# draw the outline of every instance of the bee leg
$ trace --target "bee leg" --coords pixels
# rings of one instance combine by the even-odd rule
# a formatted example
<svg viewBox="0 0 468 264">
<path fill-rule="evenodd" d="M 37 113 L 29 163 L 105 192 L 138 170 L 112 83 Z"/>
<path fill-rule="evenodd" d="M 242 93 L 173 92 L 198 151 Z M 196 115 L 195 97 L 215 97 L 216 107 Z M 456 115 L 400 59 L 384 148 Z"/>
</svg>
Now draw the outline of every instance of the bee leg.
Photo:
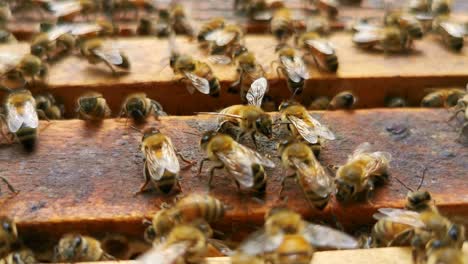
<svg viewBox="0 0 468 264">
<path fill-rule="evenodd" d="M 115 75 L 113 76 L 117 75 L 117 73 L 112 64 L 105 60 L 103 60 L 104 62 L 107 66 L 112 71 L 112 75 Z"/>
<path fill-rule="evenodd" d="M 208 182 L 208 189 L 211 190 L 212 186 L 212 181 L 214 174 L 215 170 L 219 169 L 223 169 L 224 168 L 224 164 L 220 164 L 222 165 L 212 167 L 210 171 L 210 176 Z"/>
<path fill-rule="evenodd" d="M 237 141 L 239 141 L 245 134 L 245 132 L 241 132 L 237 135 L 236 140 Z"/>
<path fill-rule="evenodd" d="M 201 160 L 199 167 L 197 176 L 200 175 L 204 164 L 204 162 L 211 160 L 209 158 L 205 158 Z"/>
<path fill-rule="evenodd" d="M 176 185 L 179 191 L 179 192 L 183 192 L 183 190 L 180 184 L 180 180 L 178 178 L 176 181 Z"/>
<path fill-rule="evenodd" d="M 238 78 L 235 82 L 230 85 L 227 91 L 228 93 L 235 94 L 239 93 L 239 86 L 241 82 L 241 78 Z"/>
<path fill-rule="evenodd" d="M 287 179 L 291 178 L 296 176 L 296 173 L 294 173 L 288 176 L 284 177 L 281 183 L 281 188 L 279 193 L 279 197 L 282 198 L 282 193 Z"/>
<path fill-rule="evenodd" d="M 145 160 L 144 170 L 143 168 L 143 173 L 145 178 L 145 182 L 143 184 L 140 188 L 135 194 L 136 195 L 143 193 L 146 189 L 146 188 L 150 181 L 150 177 L 146 172 L 146 162 Z"/>
<path fill-rule="evenodd" d="M 258 149 L 258 147 L 255 136 L 255 132 L 253 132 L 249 135 L 251 135 L 251 138 L 254 144 L 256 149 Z"/>
<path fill-rule="evenodd" d="M 189 160 L 184 157 L 180 152 L 177 152 L 176 155 L 180 157 L 182 161 L 186 162 L 187 163 L 187 167 L 186 165 L 183 169 L 187 169 L 195 164 L 197 162 Z"/>
<path fill-rule="evenodd" d="M 19 193 L 19 191 L 18 191 L 11 185 L 7 179 L 2 176 L 0 176 L 0 178 L 7 186 L 11 192 L 15 194 Z"/>
</svg>

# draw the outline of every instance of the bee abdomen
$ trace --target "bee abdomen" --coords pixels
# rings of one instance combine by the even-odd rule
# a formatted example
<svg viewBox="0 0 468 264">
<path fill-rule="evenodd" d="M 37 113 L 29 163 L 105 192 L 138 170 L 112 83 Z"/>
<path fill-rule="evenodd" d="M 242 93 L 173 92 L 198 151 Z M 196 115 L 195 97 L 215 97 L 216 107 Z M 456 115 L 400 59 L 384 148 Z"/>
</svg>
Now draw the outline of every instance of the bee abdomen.
<svg viewBox="0 0 468 264">
<path fill-rule="evenodd" d="M 311 258 L 311 254 L 307 251 L 292 251 L 288 252 L 283 252 L 278 254 L 278 263 L 290 264 L 294 263 L 295 264 L 306 264 L 310 263 Z"/>
<path fill-rule="evenodd" d="M 159 181 L 155 182 L 156 188 L 165 194 L 168 194 L 173 188 L 176 183 L 177 179 L 176 180 L 176 175 L 167 173 L 165 173 L 165 174 Z"/>
<path fill-rule="evenodd" d="M 25 149 L 31 151 L 35 146 L 37 133 L 37 129 L 36 128 L 22 127 L 16 132 L 16 136 Z"/>
<path fill-rule="evenodd" d="M 266 175 L 263 166 L 262 166 L 258 164 L 255 164 L 251 166 L 254 174 L 254 184 L 252 188 L 261 193 L 264 193 L 266 188 Z"/>
<path fill-rule="evenodd" d="M 210 96 L 215 97 L 219 97 L 220 93 L 220 87 L 219 80 L 216 78 L 214 78 L 209 81 L 210 89 Z"/>
<path fill-rule="evenodd" d="M 297 94 L 295 95 L 300 95 L 302 93 L 304 85 L 304 79 L 301 78 L 301 81 L 297 82 L 297 83 L 292 81 L 292 80 L 288 78 L 288 85 L 292 93 Z"/>
<path fill-rule="evenodd" d="M 315 207 L 320 210 L 323 210 L 326 206 L 328 203 L 330 196 L 331 195 L 328 195 L 324 197 L 318 195 L 312 190 L 307 190 L 309 191 L 304 190 L 305 195 L 308 201 Z"/>
<path fill-rule="evenodd" d="M 327 56 L 326 60 L 328 71 L 335 72 L 337 71 L 339 65 L 337 56 L 335 54 Z"/>
</svg>

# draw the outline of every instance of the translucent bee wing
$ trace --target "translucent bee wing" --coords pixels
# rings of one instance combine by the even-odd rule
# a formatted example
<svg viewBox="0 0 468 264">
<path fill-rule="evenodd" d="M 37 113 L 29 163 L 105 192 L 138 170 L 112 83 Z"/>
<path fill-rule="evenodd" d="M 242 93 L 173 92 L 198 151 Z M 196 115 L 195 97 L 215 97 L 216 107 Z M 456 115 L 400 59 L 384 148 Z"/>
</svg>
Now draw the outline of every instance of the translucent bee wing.
<svg viewBox="0 0 468 264">
<path fill-rule="evenodd" d="M 205 40 L 215 42 L 217 46 L 224 46 L 231 42 L 236 36 L 236 33 L 234 32 L 228 32 L 222 29 L 218 29 L 211 32 L 205 36 Z"/>
<path fill-rule="evenodd" d="M 94 54 L 113 65 L 119 65 L 123 63 L 123 58 L 121 55 L 120 51 L 113 45 L 104 45 L 98 48 L 94 49 L 93 50 Z"/>
<path fill-rule="evenodd" d="M 71 0 L 73 1 L 63 1 L 57 2 L 57 1 L 48 3 L 49 8 L 53 13 L 55 17 L 62 17 L 76 12 L 80 12 L 82 8 L 80 3 L 79 1 L 75 1 Z"/>
<path fill-rule="evenodd" d="M 372 216 L 377 220 L 384 219 L 394 222 L 409 225 L 418 228 L 422 228 L 426 225 L 421 221 L 419 213 L 412 211 L 403 209 L 391 208 L 380 208 L 377 213 Z"/>
<path fill-rule="evenodd" d="M 442 29 L 452 36 L 455 37 L 459 38 L 463 38 L 465 34 L 465 30 L 462 25 L 456 23 L 448 22 L 441 22 L 439 25 Z"/>
<path fill-rule="evenodd" d="M 290 160 L 296 168 L 298 173 L 304 177 L 308 184 L 313 189 L 316 194 L 322 197 L 327 197 L 332 193 L 334 189 L 334 185 L 333 180 L 324 169 L 317 160 L 309 165 L 298 159 L 294 158 Z"/>
<path fill-rule="evenodd" d="M 271 20 L 272 16 L 272 12 L 270 10 L 266 10 L 264 11 L 260 11 L 255 13 L 253 17 L 255 21 L 267 21 Z"/>
<path fill-rule="evenodd" d="M 196 75 L 191 72 L 186 72 L 188 71 L 184 72 L 185 77 L 187 77 L 190 82 L 190 86 L 195 89 L 204 94 L 209 94 L 210 90 L 210 86 L 208 80 L 204 78 L 202 78 Z"/>
<path fill-rule="evenodd" d="M 319 121 L 309 114 L 308 117 L 308 121 L 314 125 L 317 135 L 323 138 L 330 140 L 335 140 L 336 138 L 334 134 L 329 128 L 324 125 L 322 125 Z"/>
<path fill-rule="evenodd" d="M 305 228 L 303 232 L 304 238 L 315 247 L 321 247 L 343 249 L 351 249 L 359 247 L 358 241 L 351 236 L 345 233 L 332 228 L 320 225 L 312 224 L 308 224 Z"/>
<path fill-rule="evenodd" d="M 305 43 L 313 48 L 318 51 L 326 55 L 331 55 L 335 53 L 335 51 L 332 45 L 328 42 L 322 39 L 309 39 L 305 41 Z"/>
<path fill-rule="evenodd" d="M 265 229 L 261 229 L 256 231 L 248 236 L 240 245 L 238 249 L 241 253 L 253 256 L 262 254 L 266 252 L 271 252 L 275 250 L 275 249 L 279 247 L 283 239 L 283 235 L 279 234 L 274 236 L 269 236 L 265 231 Z"/>
<path fill-rule="evenodd" d="M 355 158 L 362 154 L 366 153 L 370 153 L 372 148 L 370 143 L 368 142 L 364 142 L 362 143 L 356 147 L 356 148 L 353 152 L 350 158 L 351 159 Z"/>
<path fill-rule="evenodd" d="M 86 23 L 88 24 L 76 24 L 71 27 L 71 31 L 70 31 L 72 35 L 79 36 L 84 35 L 95 32 L 98 32 L 103 28 L 97 24 L 90 24 Z"/>
<path fill-rule="evenodd" d="M 300 135 L 308 142 L 312 144 L 314 144 L 318 142 L 318 136 L 314 128 L 309 125 L 303 120 L 300 118 L 290 115 L 287 116 L 288 119 L 294 126 Z"/>
<path fill-rule="evenodd" d="M 275 166 L 272 161 L 262 156 L 257 152 L 246 147 L 238 143 L 234 142 L 235 146 L 231 151 L 227 152 L 221 152 L 217 153 L 218 158 L 222 161 L 226 168 L 229 173 L 233 175 L 236 180 L 243 186 L 249 188 L 254 185 L 254 177 L 252 169 L 252 165 L 257 164 L 267 167 L 273 168 Z"/>
<path fill-rule="evenodd" d="M 11 133 L 15 133 L 23 126 L 33 128 L 37 128 L 39 123 L 37 113 L 33 101 L 29 100 L 19 107 L 9 103 L 6 104 L 7 116 L 7 124 L 8 128 Z"/>
<path fill-rule="evenodd" d="M 147 146 L 144 150 L 146 161 L 146 166 L 150 175 L 152 179 L 156 181 L 161 179 L 164 174 L 165 169 L 166 170 L 172 173 L 177 174 L 180 170 L 180 165 L 170 139 L 169 139 L 163 143 L 160 149 L 160 154 L 158 151 L 148 147 Z"/>
<path fill-rule="evenodd" d="M 255 105 L 260 107 L 262 103 L 263 98 L 266 92 L 268 87 L 268 83 L 266 78 L 262 77 L 257 79 L 251 84 L 251 86 L 246 95 L 246 99 L 247 99 L 249 105 Z"/>
<path fill-rule="evenodd" d="M 376 30 L 363 30 L 365 31 L 360 31 L 354 34 L 352 39 L 354 43 L 361 44 L 369 44 L 377 42 L 381 40 L 381 37 L 378 31 Z"/>
<path fill-rule="evenodd" d="M 61 36 L 71 31 L 72 26 L 68 25 L 60 25 L 53 27 L 49 32 L 48 30 L 47 34 L 49 41 L 53 41 L 57 39 Z"/>
<path fill-rule="evenodd" d="M 22 58 L 23 57 L 17 54 L 6 53 L 2 53 L 1 55 L 0 53 L 0 75 L 4 74 L 15 68 L 18 64 Z"/>
<path fill-rule="evenodd" d="M 189 242 L 182 242 L 167 246 L 164 244 L 160 244 L 156 246 L 153 246 L 153 248 L 139 258 L 138 258 L 136 262 L 142 264 L 151 264 L 155 263 L 162 264 L 171 264 L 175 263 L 176 259 L 185 253 L 189 246 Z"/>
<path fill-rule="evenodd" d="M 209 244 L 215 248 L 221 253 L 226 256 L 230 256 L 234 254 L 234 251 L 221 240 L 210 238 L 209 237 L 208 242 Z"/>
<path fill-rule="evenodd" d="M 293 60 L 289 57 L 285 56 L 281 56 L 280 58 L 281 62 L 286 70 L 288 77 L 290 80 L 296 83 L 298 83 L 302 80 L 301 76 L 297 73 L 296 68 L 296 66 Z"/>
<path fill-rule="evenodd" d="M 224 65 L 228 65 L 232 63 L 232 59 L 230 57 L 223 55 L 212 55 L 210 56 L 209 56 L 208 60 L 213 63 L 218 64 Z"/>
</svg>

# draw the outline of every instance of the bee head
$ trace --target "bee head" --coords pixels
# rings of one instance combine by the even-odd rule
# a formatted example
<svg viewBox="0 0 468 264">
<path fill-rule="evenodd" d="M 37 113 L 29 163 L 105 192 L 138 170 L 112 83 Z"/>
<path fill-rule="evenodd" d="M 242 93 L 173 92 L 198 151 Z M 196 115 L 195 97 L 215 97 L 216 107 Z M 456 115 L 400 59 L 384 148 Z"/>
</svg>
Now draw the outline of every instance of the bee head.
<svg viewBox="0 0 468 264">
<path fill-rule="evenodd" d="M 158 128 L 154 127 L 150 127 L 146 129 L 143 132 L 143 140 L 150 136 L 157 134 L 161 133 L 160 132 L 160 130 Z"/>
<path fill-rule="evenodd" d="M 92 112 L 97 106 L 99 97 L 94 96 L 92 97 L 83 97 L 79 99 L 79 105 L 82 110 L 87 113 Z"/>
<path fill-rule="evenodd" d="M 421 106 L 426 107 L 439 107 L 444 105 L 444 99 L 441 93 L 435 92 L 427 95 L 423 98 L 421 102 Z"/>
<path fill-rule="evenodd" d="M 281 209 L 274 212 L 267 218 L 265 225 L 269 232 L 270 233 L 275 234 L 279 233 L 294 234 L 298 232 L 301 225 L 303 221 L 302 217 L 297 213 L 287 209 Z"/>
<path fill-rule="evenodd" d="M 6 250 L 8 250 L 8 248 L 12 243 L 16 242 L 18 236 L 16 226 L 14 222 L 11 219 L 7 218 L 1 218 L 0 221 L 1 226 L 0 227 L 0 253 L 1 253 Z"/>
<path fill-rule="evenodd" d="M 336 187 L 336 194 L 335 194 L 338 201 L 343 202 L 349 201 L 353 195 L 355 191 L 355 189 L 354 185 L 348 183 L 340 179 L 338 179 L 335 181 Z"/>
<path fill-rule="evenodd" d="M 127 102 L 126 106 L 126 110 L 134 120 L 136 120 L 140 121 L 144 118 L 145 114 L 145 108 L 144 103 L 141 99 L 137 98 L 132 98 Z"/>
<path fill-rule="evenodd" d="M 80 255 L 84 243 L 81 235 L 73 234 L 67 234 L 60 240 L 58 245 L 56 248 L 56 253 L 54 254 L 58 255 L 61 261 L 74 261 L 76 257 Z"/>
<path fill-rule="evenodd" d="M 425 204 L 430 201 L 431 201 L 431 196 L 429 192 L 427 191 L 415 191 L 413 192 L 409 192 L 407 196 L 408 203 L 413 206 L 417 206 L 420 205 Z"/>
<path fill-rule="evenodd" d="M 159 17 L 162 19 L 168 19 L 170 16 L 170 14 L 168 10 L 166 9 L 160 9 L 158 13 Z"/>
<path fill-rule="evenodd" d="M 50 99 L 47 95 L 39 95 L 35 97 L 36 104 L 36 108 L 39 109 L 43 110 L 43 111 L 47 109 L 52 106 L 52 102 Z"/>
<path fill-rule="evenodd" d="M 298 103 L 296 101 L 292 100 L 285 100 L 287 101 L 283 101 L 280 105 L 278 109 L 280 111 L 282 111 L 289 107 L 294 105 L 298 105 Z"/>
<path fill-rule="evenodd" d="M 355 101 L 355 96 L 350 92 L 343 92 L 337 96 L 337 101 L 338 101 L 337 105 L 342 107 L 343 108 L 351 108 L 354 104 L 356 100 Z"/>
<path fill-rule="evenodd" d="M 41 59 L 34 55 L 30 54 L 28 54 L 23 57 L 19 64 L 19 68 L 28 75 L 34 75 L 38 74 L 41 69 L 42 62 Z"/>
<path fill-rule="evenodd" d="M 30 53 L 36 56 L 41 57 L 45 55 L 45 48 L 41 45 L 31 45 L 30 49 Z"/>
<path fill-rule="evenodd" d="M 273 135 L 272 130 L 273 122 L 271 118 L 268 114 L 262 114 L 256 119 L 255 124 L 257 130 L 268 138 L 271 139 Z"/>
<path fill-rule="evenodd" d="M 200 141 L 200 146 L 203 148 L 201 149 L 205 149 L 206 146 L 214 136 L 218 135 L 218 132 L 213 130 L 212 130 L 205 132 L 202 136 L 202 137 Z"/>
<path fill-rule="evenodd" d="M 246 71 L 250 71 L 255 67 L 256 63 L 255 55 L 251 52 L 243 52 L 238 58 L 238 62 L 240 67 Z"/>
</svg>

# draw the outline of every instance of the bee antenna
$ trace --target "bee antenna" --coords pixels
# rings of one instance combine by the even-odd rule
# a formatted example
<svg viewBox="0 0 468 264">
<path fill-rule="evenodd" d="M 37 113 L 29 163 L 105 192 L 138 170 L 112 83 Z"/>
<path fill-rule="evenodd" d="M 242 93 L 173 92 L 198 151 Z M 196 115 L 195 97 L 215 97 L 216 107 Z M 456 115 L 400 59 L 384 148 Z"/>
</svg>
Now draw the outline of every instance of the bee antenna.
<svg viewBox="0 0 468 264">
<path fill-rule="evenodd" d="M 184 133 L 197 136 L 200 136 L 200 134 L 190 132 L 186 131 L 181 131 Z"/>
<path fill-rule="evenodd" d="M 426 172 L 428 169 L 428 167 L 424 167 L 421 178 L 421 180 L 416 190 L 418 190 L 422 187 L 425 177 Z"/>
<path fill-rule="evenodd" d="M 144 133 L 142 131 L 134 126 L 131 126 L 129 127 L 136 131 L 140 133 Z"/>
<path fill-rule="evenodd" d="M 414 190 L 408 186 L 402 181 L 397 177 L 394 177 L 399 183 L 407 189 L 412 192 L 414 192 Z"/>
</svg>

